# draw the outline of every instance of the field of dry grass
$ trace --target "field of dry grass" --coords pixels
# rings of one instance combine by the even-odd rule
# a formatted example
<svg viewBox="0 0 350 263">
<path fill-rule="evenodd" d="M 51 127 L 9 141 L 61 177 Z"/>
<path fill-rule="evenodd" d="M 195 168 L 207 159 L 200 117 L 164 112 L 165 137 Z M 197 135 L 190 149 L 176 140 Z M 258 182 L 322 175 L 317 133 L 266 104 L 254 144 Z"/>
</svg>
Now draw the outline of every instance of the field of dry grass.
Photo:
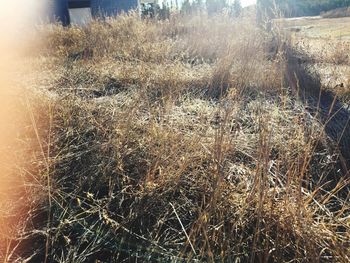
<svg viewBox="0 0 350 263">
<path fill-rule="evenodd" d="M 15 83 L 24 89 L 19 101 L 24 117 L 19 122 L 15 171 L 22 180 L 21 202 L 12 203 L 11 215 L 0 214 L 0 221 L 12 216 L 12 230 L 16 235 L 0 232 L 0 257 L 3 262 L 315 262 L 350 262 L 349 178 L 336 143 L 325 132 L 324 126 L 293 93 L 285 79 L 287 59 L 284 48 L 286 41 L 281 32 L 276 37 L 256 26 L 254 18 L 233 19 L 224 15 L 209 18 L 173 16 L 169 21 L 143 21 L 131 13 L 112 20 L 94 22 L 87 28 L 52 26 L 43 26 L 33 37 L 35 41 L 18 64 Z"/>
</svg>

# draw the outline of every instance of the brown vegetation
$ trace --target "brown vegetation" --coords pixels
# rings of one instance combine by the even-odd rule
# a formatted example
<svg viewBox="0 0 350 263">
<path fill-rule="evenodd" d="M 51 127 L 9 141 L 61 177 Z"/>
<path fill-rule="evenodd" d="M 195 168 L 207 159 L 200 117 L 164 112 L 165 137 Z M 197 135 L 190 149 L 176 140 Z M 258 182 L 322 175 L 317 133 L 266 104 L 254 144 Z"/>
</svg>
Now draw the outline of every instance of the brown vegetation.
<svg viewBox="0 0 350 263">
<path fill-rule="evenodd" d="M 38 34 L 47 41 L 36 45 L 21 63 L 35 70 L 21 74 L 17 80 L 25 89 L 23 102 L 27 116 L 22 123 L 24 131 L 18 135 L 25 160 L 18 169 L 26 183 L 25 223 L 19 226 L 17 239 L 6 237 L 15 244 L 1 254 L 5 262 L 30 258 L 32 262 L 151 262 L 184 262 L 197 260 L 203 262 L 348 262 L 350 258 L 350 237 L 348 187 L 349 180 L 340 164 L 338 146 L 325 134 L 323 125 L 306 110 L 306 106 L 292 95 L 284 79 L 286 63 L 282 40 L 274 41 L 279 48 L 271 48 L 271 36 L 256 26 L 254 18 L 234 19 L 222 15 L 215 17 L 172 17 L 170 21 L 142 21 L 135 15 L 123 15 L 113 20 L 93 22 L 88 28 L 52 26 L 43 27 Z"/>
<path fill-rule="evenodd" d="M 350 15 L 350 7 L 346 7 L 342 8 L 338 8 L 330 11 L 320 13 L 323 18 L 334 18 L 345 17 L 349 17 Z"/>
<path fill-rule="evenodd" d="M 320 80 L 320 84 L 323 90 L 329 90 L 338 96 L 345 104 L 349 104 L 350 99 L 349 95 L 350 89 L 348 78 L 350 75 L 350 49 L 349 32 L 346 26 L 349 19 L 314 19 L 313 20 L 303 19 L 299 21 L 288 21 L 287 24 L 289 27 L 293 25 L 301 30 L 293 35 L 293 46 L 301 56 L 300 61 L 313 75 L 317 75 Z"/>
</svg>

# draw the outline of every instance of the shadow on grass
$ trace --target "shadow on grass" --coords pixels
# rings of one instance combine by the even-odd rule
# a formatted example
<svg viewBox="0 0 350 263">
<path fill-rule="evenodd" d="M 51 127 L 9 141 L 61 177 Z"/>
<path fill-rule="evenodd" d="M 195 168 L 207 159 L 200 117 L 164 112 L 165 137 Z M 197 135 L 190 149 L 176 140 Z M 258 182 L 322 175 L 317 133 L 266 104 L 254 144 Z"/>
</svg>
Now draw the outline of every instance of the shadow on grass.
<svg viewBox="0 0 350 263">
<path fill-rule="evenodd" d="M 304 103 L 306 108 L 312 116 L 316 118 L 324 125 L 324 129 L 329 138 L 336 143 L 340 151 L 344 170 L 348 170 L 350 166 L 350 112 L 346 106 L 339 100 L 335 94 L 322 88 L 320 77 L 317 73 L 312 73 L 308 70 L 307 65 L 308 58 L 303 54 L 299 54 L 290 49 L 287 51 L 288 61 L 286 75 L 286 80 L 293 93 L 296 93 L 297 97 Z"/>
</svg>

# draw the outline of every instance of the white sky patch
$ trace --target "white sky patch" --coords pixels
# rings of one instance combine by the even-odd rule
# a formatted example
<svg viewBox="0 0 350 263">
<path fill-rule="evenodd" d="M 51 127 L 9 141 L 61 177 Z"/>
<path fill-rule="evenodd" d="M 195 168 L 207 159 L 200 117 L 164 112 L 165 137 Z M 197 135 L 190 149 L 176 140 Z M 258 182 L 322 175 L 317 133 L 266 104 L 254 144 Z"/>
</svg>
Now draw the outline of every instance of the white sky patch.
<svg viewBox="0 0 350 263">
<path fill-rule="evenodd" d="M 256 0 L 241 0 L 241 3 L 243 7 L 256 4 Z"/>
</svg>

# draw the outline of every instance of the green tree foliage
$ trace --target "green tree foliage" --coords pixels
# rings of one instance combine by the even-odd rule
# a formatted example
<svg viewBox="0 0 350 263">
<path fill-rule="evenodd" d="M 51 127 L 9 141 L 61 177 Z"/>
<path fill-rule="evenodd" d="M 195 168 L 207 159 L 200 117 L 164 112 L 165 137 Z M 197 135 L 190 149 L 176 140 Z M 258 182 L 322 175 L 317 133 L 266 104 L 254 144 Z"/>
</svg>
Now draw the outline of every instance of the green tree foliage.
<svg viewBox="0 0 350 263">
<path fill-rule="evenodd" d="M 237 17 L 241 14 L 242 10 L 241 1 L 239 0 L 234 0 L 233 6 L 232 7 L 232 11 L 234 16 Z"/>
<path fill-rule="evenodd" d="M 155 3 L 142 3 L 141 6 L 141 16 L 143 19 L 148 18 L 156 18 L 161 20 L 165 20 L 170 18 L 170 8 L 169 4 L 167 0 L 163 0 L 161 6 L 157 0 Z"/>
<path fill-rule="evenodd" d="M 170 7 L 168 1 L 164 0 L 163 0 L 161 8 L 159 8 L 158 15 L 159 19 L 164 20 L 169 19 L 170 15 Z"/>
<path fill-rule="evenodd" d="M 204 8 L 205 6 L 203 0 L 195 0 L 194 2 L 193 0 L 192 6 L 194 10 L 200 13 L 206 8 Z"/>
<path fill-rule="evenodd" d="M 285 16 L 308 16 L 319 15 L 322 11 L 326 11 L 342 7 L 350 6 L 350 0 L 257 0 L 257 4 L 260 15 L 263 13 L 269 16 L 273 16 L 274 14 L 273 9 L 274 11 L 276 6 Z"/>
<path fill-rule="evenodd" d="M 219 13 L 223 11 L 223 9 L 228 8 L 229 6 L 227 0 L 206 0 L 205 4 L 203 0 L 196 0 L 192 1 L 188 0 L 184 0 L 181 7 L 181 13 L 186 14 L 193 14 L 194 12 L 201 13 L 206 9 L 209 16 L 210 15 L 211 15 Z"/>
<path fill-rule="evenodd" d="M 189 14 L 192 13 L 192 5 L 190 1 L 189 0 L 185 0 L 182 5 L 181 8 L 181 13 L 185 14 Z"/>
<path fill-rule="evenodd" d="M 222 12 L 223 9 L 229 6 L 226 0 L 207 0 L 206 2 L 206 6 L 208 14 L 209 15 L 211 15 Z"/>
</svg>

